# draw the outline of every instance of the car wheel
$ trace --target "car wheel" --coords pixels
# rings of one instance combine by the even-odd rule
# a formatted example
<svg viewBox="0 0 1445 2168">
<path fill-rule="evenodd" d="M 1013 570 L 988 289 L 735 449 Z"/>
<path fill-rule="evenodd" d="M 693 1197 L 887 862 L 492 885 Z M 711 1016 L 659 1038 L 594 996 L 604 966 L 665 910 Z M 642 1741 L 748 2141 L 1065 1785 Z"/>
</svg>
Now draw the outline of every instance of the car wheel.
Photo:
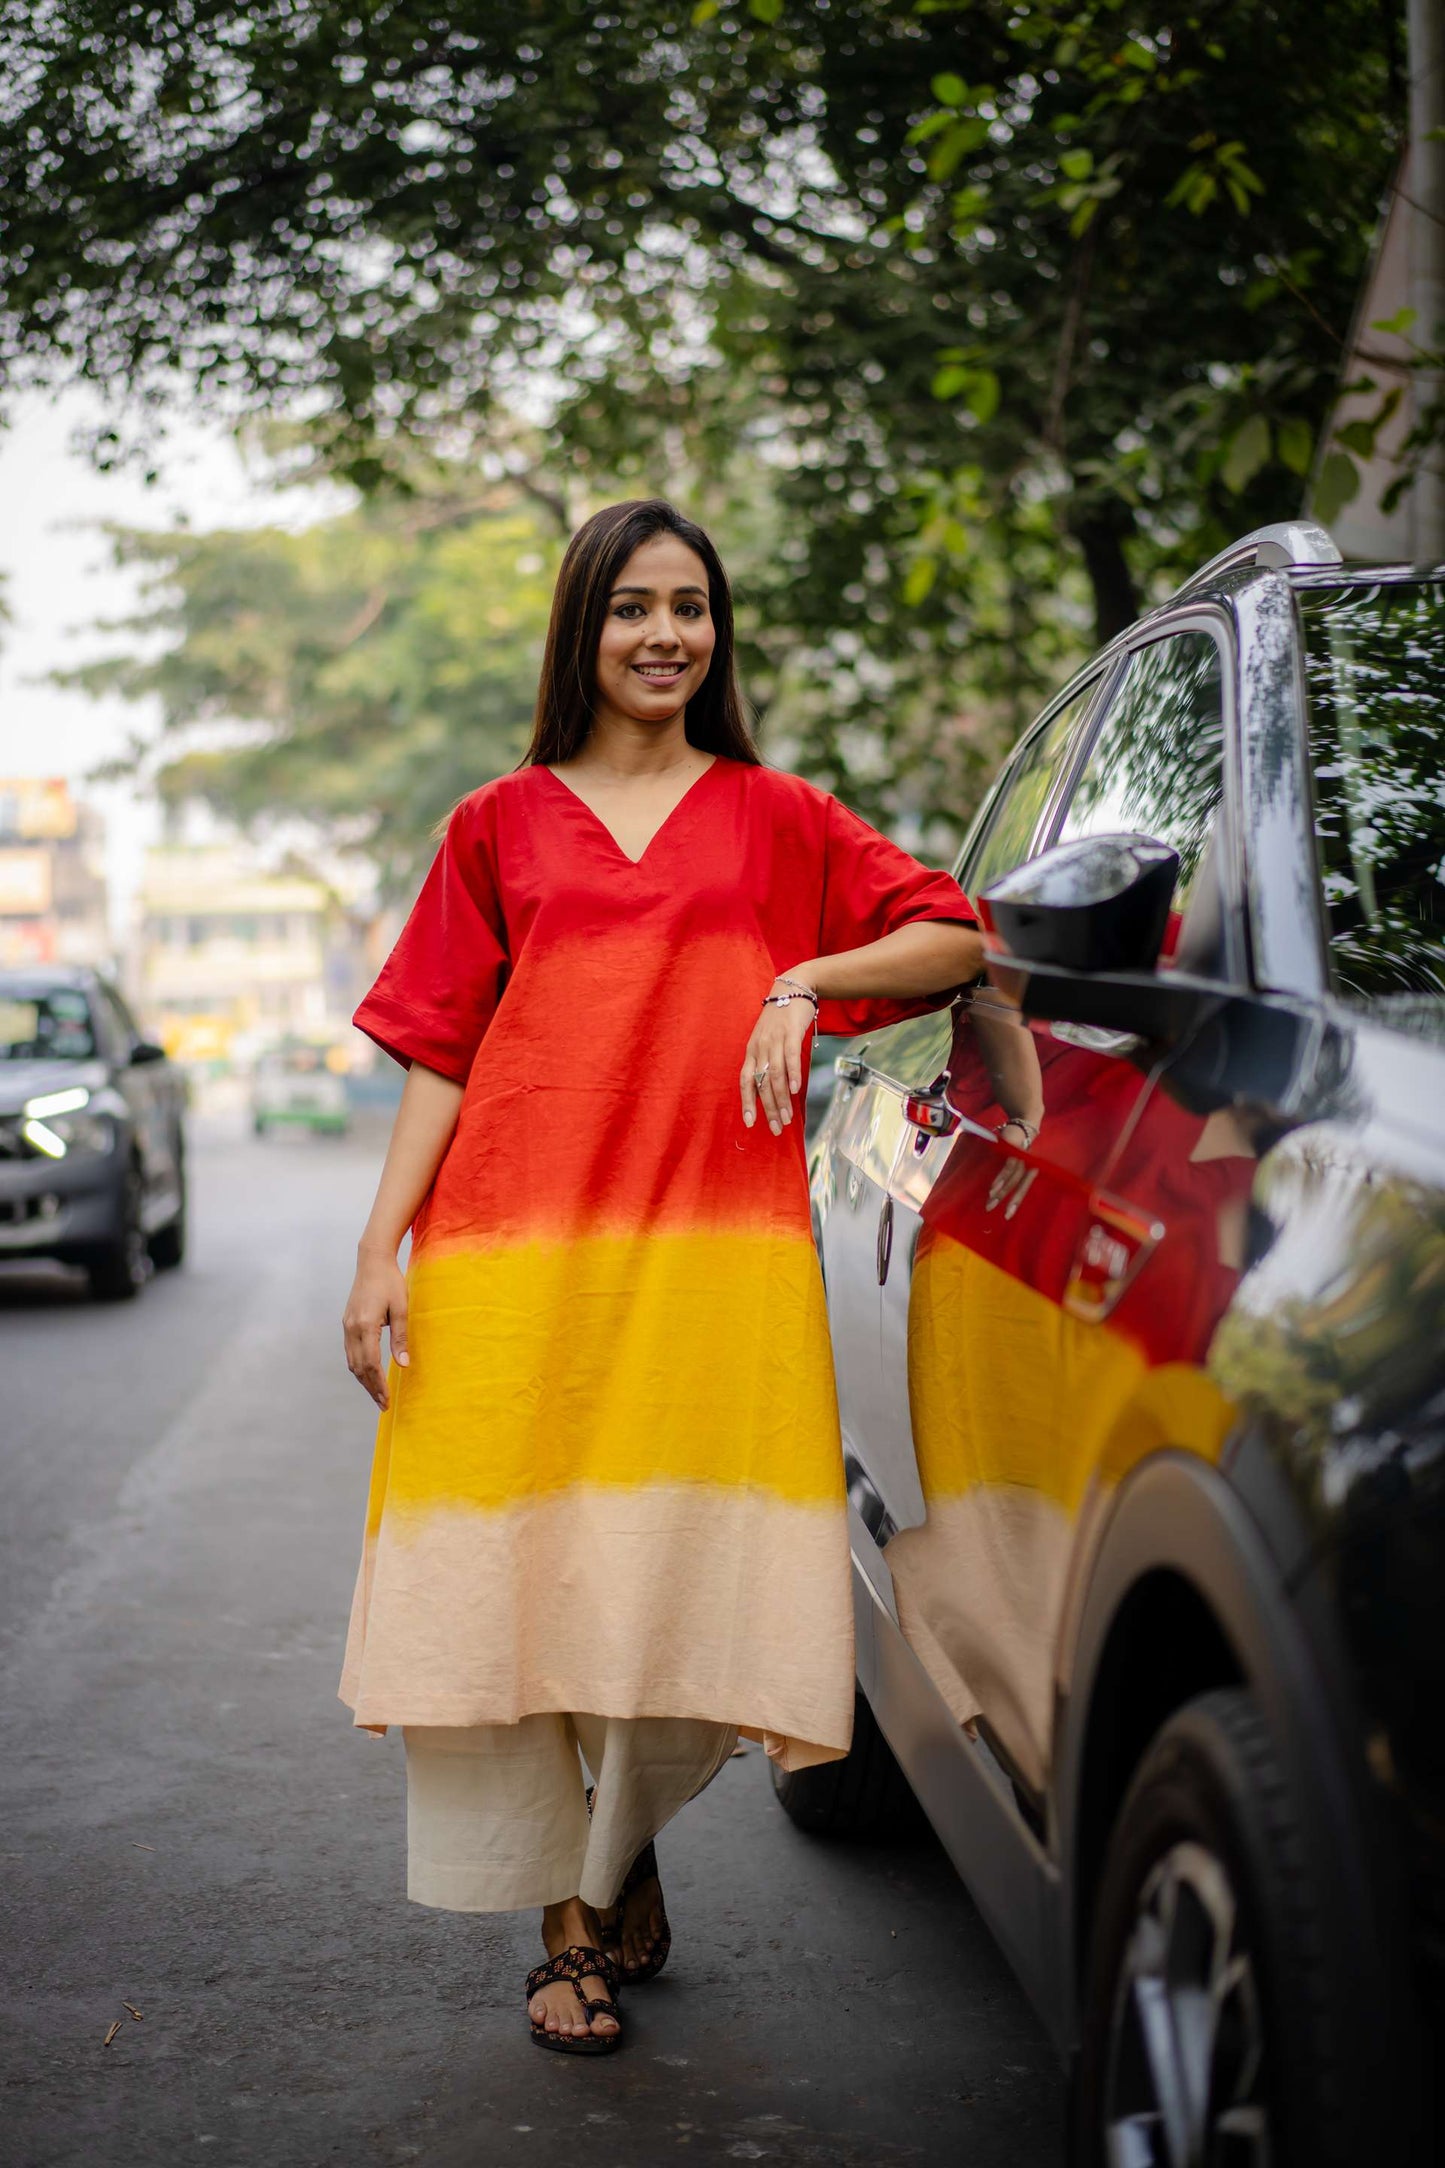
<svg viewBox="0 0 1445 2168">
<path fill-rule="evenodd" d="M 1074 2160 L 1082 2168 L 1200 2163 L 1212 2168 L 1325 2168 L 1352 2158 L 1340 2106 L 1338 2012 L 1346 2001 L 1340 1982 L 1327 1979 L 1317 1897 L 1307 1875 L 1294 1805 L 1266 1727 L 1249 1692 L 1232 1689 L 1208 1693 L 1178 1711 L 1155 1738 L 1131 1784 L 1108 1848 L 1094 1923 L 1074 2108 Z"/>
<path fill-rule="evenodd" d="M 862 1693 L 856 1694 L 853 1740 L 847 1757 L 790 1773 L 770 1765 L 776 1798 L 795 1825 L 809 1834 L 848 1838 L 869 1839 L 917 1833 L 923 1826 L 922 1812 Z"/>
<path fill-rule="evenodd" d="M 148 1247 L 142 1224 L 142 1181 L 139 1167 L 131 1160 L 124 1175 L 118 1214 L 118 1231 L 115 1239 L 90 1251 L 86 1261 L 91 1294 L 101 1301 L 122 1301 L 134 1298 L 151 1270 Z"/>
<path fill-rule="evenodd" d="M 187 1205 L 185 1176 L 183 1170 L 180 1177 L 181 1199 L 175 1217 L 151 1236 L 148 1245 L 151 1262 L 158 1272 L 179 1267 L 184 1261 L 187 1236 Z"/>
</svg>

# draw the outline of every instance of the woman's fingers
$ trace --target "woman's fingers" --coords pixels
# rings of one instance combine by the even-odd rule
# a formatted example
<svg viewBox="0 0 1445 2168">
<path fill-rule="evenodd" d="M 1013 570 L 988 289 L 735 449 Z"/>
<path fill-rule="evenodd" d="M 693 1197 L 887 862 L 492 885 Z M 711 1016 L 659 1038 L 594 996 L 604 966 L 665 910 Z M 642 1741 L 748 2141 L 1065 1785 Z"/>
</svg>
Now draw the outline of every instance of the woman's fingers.
<svg viewBox="0 0 1445 2168">
<path fill-rule="evenodd" d="M 351 1372 L 383 1412 L 389 1404 L 385 1376 L 380 1359 L 380 1348 L 383 1317 L 366 1318 L 348 1310 L 343 1322 L 347 1363 Z"/>
<path fill-rule="evenodd" d="M 392 1358 L 399 1366 L 405 1367 L 409 1364 L 408 1341 L 408 1311 L 404 1280 L 399 1293 L 394 1297 L 390 1307 L 389 1322 L 390 1350 Z"/>
</svg>

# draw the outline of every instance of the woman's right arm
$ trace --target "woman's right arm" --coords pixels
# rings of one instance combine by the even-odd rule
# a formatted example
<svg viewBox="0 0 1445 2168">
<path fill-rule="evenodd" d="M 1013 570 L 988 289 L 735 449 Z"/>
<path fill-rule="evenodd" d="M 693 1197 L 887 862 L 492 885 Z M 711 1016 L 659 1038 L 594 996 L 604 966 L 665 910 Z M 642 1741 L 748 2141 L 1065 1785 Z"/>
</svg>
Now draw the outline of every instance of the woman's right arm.
<svg viewBox="0 0 1445 2168">
<path fill-rule="evenodd" d="M 380 1352 L 382 1327 L 389 1326 L 391 1356 L 401 1366 L 407 1365 L 407 1288 L 397 1257 L 400 1243 L 429 1189 L 455 1131 L 465 1087 L 413 1061 L 407 1077 L 372 1210 L 359 1242 L 357 1270 L 342 1320 L 348 1367 L 382 1411 L 390 1402 Z"/>
</svg>

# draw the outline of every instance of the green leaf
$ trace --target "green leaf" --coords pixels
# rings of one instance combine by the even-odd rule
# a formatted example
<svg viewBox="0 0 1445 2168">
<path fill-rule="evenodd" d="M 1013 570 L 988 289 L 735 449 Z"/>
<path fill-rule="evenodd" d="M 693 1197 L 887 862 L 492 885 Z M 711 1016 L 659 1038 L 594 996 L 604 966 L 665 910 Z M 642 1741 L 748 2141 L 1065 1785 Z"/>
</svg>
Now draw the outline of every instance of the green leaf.
<svg viewBox="0 0 1445 2168">
<path fill-rule="evenodd" d="M 1313 494 L 1312 510 L 1315 517 L 1327 525 L 1359 493 L 1360 477 L 1354 462 L 1345 451 L 1332 450 L 1325 458 Z"/>
<path fill-rule="evenodd" d="M 951 399 L 966 389 L 975 373 L 970 367 L 950 363 L 937 371 L 932 381 L 931 389 L 934 397 L 941 400 Z"/>
<path fill-rule="evenodd" d="M 1300 417 L 1286 417 L 1277 425 L 1275 438 L 1277 455 L 1282 463 L 1297 475 L 1304 476 L 1308 471 L 1313 448 L 1313 434 L 1307 421 Z"/>
<path fill-rule="evenodd" d="M 782 12 L 783 0 L 748 0 L 749 12 L 759 22 L 770 25 L 778 20 Z"/>
<path fill-rule="evenodd" d="M 1412 306 L 1399 309 L 1393 316 L 1373 321 L 1370 325 L 1371 330 L 1391 336 L 1406 337 L 1417 319 L 1417 312 Z"/>
<path fill-rule="evenodd" d="M 931 85 L 933 94 L 941 104 L 954 108 L 960 107 L 967 101 L 969 87 L 957 73 L 946 72 L 933 77 Z"/>
<path fill-rule="evenodd" d="M 719 12 L 719 0 L 697 0 L 690 17 L 693 27 L 701 27 L 714 18 Z"/>
<path fill-rule="evenodd" d="M 966 395 L 966 403 L 980 424 L 985 424 L 993 418 L 1000 404 L 1001 390 L 999 379 L 992 370 L 979 369 L 972 372 L 972 383 Z"/>
<path fill-rule="evenodd" d="M 1358 419 L 1345 424 L 1335 431 L 1335 442 L 1347 450 L 1365 459 L 1372 457 L 1375 451 L 1379 417 L 1372 419 Z"/>
<path fill-rule="evenodd" d="M 1246 419 L 1230 440 L 1221 470 L 1221 476 L 1227 488 L 1235 495 L 1243 491 L 1270 457 L 1271 435 L 1269 423 L 1263 415 L 1255 414 Z"/>
<path fill-rule="evenodd" d="M 950 178 L 965 157 L 987 140 L 989 123 L 976 117 L 959 121 L 943 136 L 929 161 L 929 170 L 934 179 L 943 180 Z"/>
<path fill-rule="evenodd" d="M 935 584 L 938 568 L 936 559 L 923 555 L 915 560 L 903 583 L 902 598 L 906 606 L 913 608 L 919 606 L 926 598 Z"/>
<path fill-rule="evenodd" d="M 1091 174 L 1094 162 L 1092 152 L 1081 148 L 1065 152 L 1059 162 L 1062 173 L 1071 181 L 1082 181 Z"/>
</svg>

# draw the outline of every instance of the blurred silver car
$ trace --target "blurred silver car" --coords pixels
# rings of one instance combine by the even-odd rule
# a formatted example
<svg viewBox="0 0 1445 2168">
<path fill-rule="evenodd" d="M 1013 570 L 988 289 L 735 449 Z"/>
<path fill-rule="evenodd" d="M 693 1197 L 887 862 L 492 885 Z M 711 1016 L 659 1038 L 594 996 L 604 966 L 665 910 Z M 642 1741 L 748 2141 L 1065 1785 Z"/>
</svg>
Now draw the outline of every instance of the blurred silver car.
<svg viewBox="0 0 1445 2168">
<path fill-rule="evenodd" d="M 185 1084 L 160 1046 L 144 1039 L 116 987 L 94 971 L 47 966 L 0 971 L 0 1259 L 47 1258 L 85 1267 L 96 1296 L 119 1301 L 135 1296 L 152 1269 L 180 1265 L 186 1243 Z"/>
</svg>

